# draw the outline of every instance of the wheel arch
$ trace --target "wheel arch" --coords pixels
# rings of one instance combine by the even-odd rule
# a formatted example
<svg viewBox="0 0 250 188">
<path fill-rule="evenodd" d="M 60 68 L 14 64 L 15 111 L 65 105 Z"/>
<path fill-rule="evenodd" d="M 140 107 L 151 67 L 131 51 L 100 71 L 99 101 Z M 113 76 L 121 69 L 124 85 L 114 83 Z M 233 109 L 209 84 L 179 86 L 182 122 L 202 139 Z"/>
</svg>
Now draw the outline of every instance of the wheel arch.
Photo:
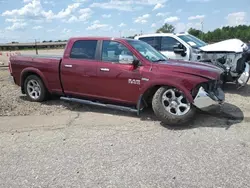
<svg viewBox="0 0 250 188">
<path fill-rule="evenodd" d="M 148 105 L 149 104 L 150 104 L 154 95 L 159 88 L 162 87 L 166 86 L 169 87 L 174 87 L 182 91 L 185 95 L 191 104 L 192 102 L 193 104 L 193 100 L 194 100 L 192 96 L 191 91 L 190 91 L 184 87 L 176 84 L 169 83 L 165 83 L 161 82 L 163 83 L 156 83 L 152 84 L 147 87 L 143 89 L 142 96 L 142 97 Z"/>
<path fill-rule="evenodd" d="M 48 84 L 46 79 L 42 73 L 40 73 L 42 72 L 36 69 L 26 69 L 22 71 L 20 81 L 21 79 L 21 90 L 22 94 L 25 94 L 25 89 L 24 85 L 25 81 L 26 80 L 28 76 L 33 75 L 38 76 L 41 80 L 45 86 L 45 87 L 47 90 L 48 91 L 49 91 Z"/>
</svg>

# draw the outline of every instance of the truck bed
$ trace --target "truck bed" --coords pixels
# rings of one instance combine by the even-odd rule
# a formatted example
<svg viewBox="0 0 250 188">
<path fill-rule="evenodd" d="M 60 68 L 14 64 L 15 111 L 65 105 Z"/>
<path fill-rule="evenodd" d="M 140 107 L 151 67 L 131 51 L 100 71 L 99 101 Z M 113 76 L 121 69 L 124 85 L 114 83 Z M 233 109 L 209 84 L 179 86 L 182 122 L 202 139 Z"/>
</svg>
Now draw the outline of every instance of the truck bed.
<svg viewBox="0 0 250 188">
<path fill-rule="evenodd" d="M 31 71 L 35 72 L 44 80 L 45 84 L 50 92 L 62 92 L 61 84 L 59 75 L 60 65 L 62 58 L 61 56 L 45 55 L 16 55 L 18 56 L 14 56 L 10 57 L 10 61 L 11 63 L 10 65 L 12 72 L 13 77 L 17 79 L 15 80 L 14 80 L 17 85 L 21 86 L 21 80 L 23 77 L 23 75 L 27 75 Z"/>
<path fill-rule="evenodd" d="M 60 59 L 64 56 L 62 55 L 55 55 L 45 54 L 41 55 L 31 54 L 24 54 L 20 55 L 17 56 L 20 56 L 25 57 L 40 58 L 44 58 L 47 59 L 45 58 L 52 59 Z"/>
</svg>

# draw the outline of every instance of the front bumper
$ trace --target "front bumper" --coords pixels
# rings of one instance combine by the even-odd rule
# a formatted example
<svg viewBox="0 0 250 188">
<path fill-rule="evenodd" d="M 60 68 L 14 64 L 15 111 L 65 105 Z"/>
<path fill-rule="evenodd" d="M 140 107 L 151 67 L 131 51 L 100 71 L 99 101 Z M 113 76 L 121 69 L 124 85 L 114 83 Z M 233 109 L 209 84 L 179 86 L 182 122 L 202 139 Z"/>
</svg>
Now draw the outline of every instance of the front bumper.
<svg viewBox="0 0 250 188">
<path fill-rule="evenodd" d="M 245 63 L 246 67 L 245 65 L 245 70 L 244 71 L 240 76 L 237 81 L 240 86 L 245 86 L 246 85 L 248 81 L 250 76 L 249 73 L 249 64 L 247 63 Z"/>
<path fill-rule="evenodd" d="M 225 99 L 225 95 L 221 88 L 217 88 L 215 92 L 211 92 L 211 93 L 206 92 L 204 88 L 202 87 L 200 87 L 198 92 L 194 100 L 193 104 L 198 108 L 202 110 L 209 110 L 214 107 L 219 106 L 224 103 Z"/>
</svg>

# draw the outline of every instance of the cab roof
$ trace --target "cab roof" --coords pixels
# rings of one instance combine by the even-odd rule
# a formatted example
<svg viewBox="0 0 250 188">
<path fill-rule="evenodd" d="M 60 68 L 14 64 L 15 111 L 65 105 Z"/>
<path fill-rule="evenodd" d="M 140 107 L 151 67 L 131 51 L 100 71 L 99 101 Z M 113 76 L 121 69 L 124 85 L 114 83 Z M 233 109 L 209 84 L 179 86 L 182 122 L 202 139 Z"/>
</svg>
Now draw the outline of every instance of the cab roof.
<svg viewBox="0 0 250 188">
<path fill-rule="evenodd" d="M 186 32 L 183 32 L 179 33 L 157 33 L 145 34 L 133 37 L 136 39 L 143 37 L 147 37 L 162 36 L 177 36 L 190 34 Z"/>
<path fill-rule="evenodd" d="M 87 40 L 85 39 L 90 40 L 118 40 L 123 41 L 130 40 L 134 40 L 136 39 L 127 38 L 115 37 L 99 36 L 88 36 L 84 37 L 72 37 L 68 40 Z"/>
</svg>

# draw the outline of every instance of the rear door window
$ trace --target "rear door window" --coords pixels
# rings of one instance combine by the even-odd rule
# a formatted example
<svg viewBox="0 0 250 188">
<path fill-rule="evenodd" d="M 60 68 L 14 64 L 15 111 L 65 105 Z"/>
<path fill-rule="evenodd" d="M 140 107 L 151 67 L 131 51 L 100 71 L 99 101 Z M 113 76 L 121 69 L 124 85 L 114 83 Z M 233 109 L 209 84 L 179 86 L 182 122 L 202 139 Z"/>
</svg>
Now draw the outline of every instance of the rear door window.
<svg viewBox="0 0 250 188">
<path fill-rule="evenodd" d="M 149 44 L 157 50 L 160 50 L 160 37 L 142 37 L 138 39 L 141 40 Z"/>
<path fill-rule="evenodd" d="M 99 42 L 96 40 L 79 40 L 74 43 L 70 54 L 70 58 L 79 59 L 87 59 L 94 60 L 96 55 L 97 42 Z"/>
</svg>

